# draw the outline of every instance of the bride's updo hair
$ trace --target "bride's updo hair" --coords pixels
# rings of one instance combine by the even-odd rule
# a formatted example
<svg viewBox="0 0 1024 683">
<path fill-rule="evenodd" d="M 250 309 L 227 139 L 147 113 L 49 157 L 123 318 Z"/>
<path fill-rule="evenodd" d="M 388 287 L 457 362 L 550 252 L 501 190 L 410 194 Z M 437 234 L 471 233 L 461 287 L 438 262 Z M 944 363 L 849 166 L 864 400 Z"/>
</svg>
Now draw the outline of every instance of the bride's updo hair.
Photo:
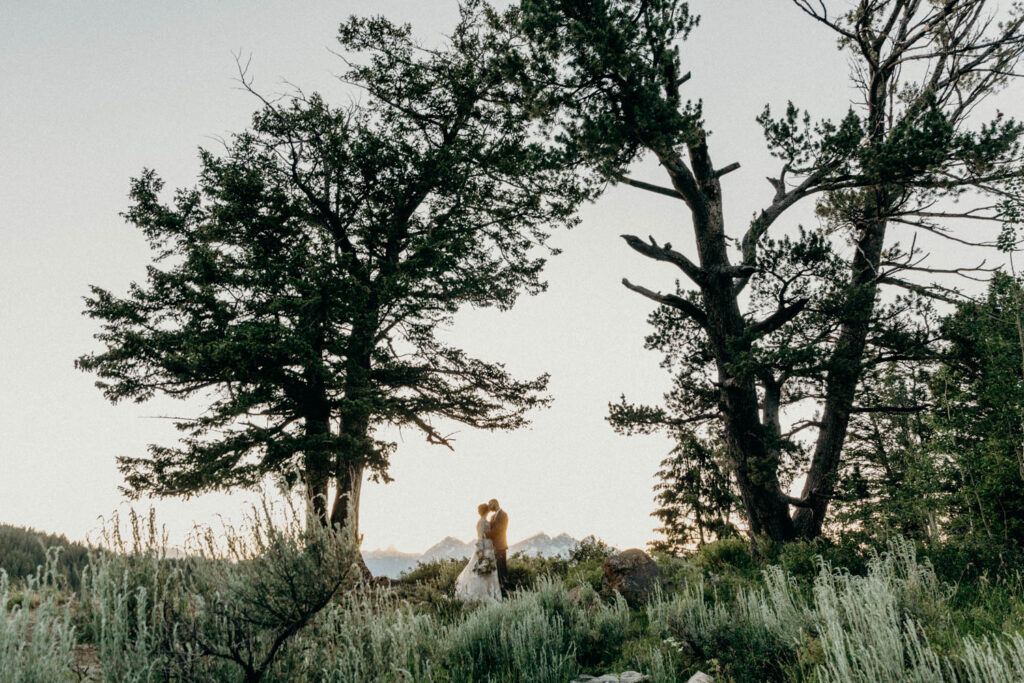
<svg viewBox="0 0 1024 683">
<path fill-rule="evenodd" d="M 478 514 L 481 516 L 485 516 L 489 511 L 489 506 L 487 503 L 483 503 L 478 506 Z"/>
</svg>

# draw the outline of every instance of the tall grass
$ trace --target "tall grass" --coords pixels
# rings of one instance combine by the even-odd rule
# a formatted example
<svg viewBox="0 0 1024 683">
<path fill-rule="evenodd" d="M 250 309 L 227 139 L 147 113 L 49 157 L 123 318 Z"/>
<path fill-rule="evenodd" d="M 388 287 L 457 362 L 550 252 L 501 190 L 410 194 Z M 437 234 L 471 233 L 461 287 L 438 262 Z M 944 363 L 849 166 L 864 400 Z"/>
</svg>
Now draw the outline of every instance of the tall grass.
<svg viewBox="0 0 1024 683">
<path fill-rule="evenodd" d="M 917 562 L 913 544 L 897 540 L 890 543 L 888 552 L 869 561 L 867 575 L 861 578 L 823 564 L 814 585 L 814 605 L 825 662 L 815 672 L 818 680 L 831 681 L 927 682 L 944 680 L 944 666 L 939 655 L 932 650 L 918 627 L 917 618 L 928 614 L 939 615 L 947 609 L 948 592 L 937 580 L 930 564 Z"/>
<path fill-rule="evenodd" d="M 326 607 L 345 584 L 353 584 L 357 575 L 355 545 L 347 531 L 328 528 L 306 517 L 290 499 L 279 510 L 266 503 L 251 509 L 242 528 L 226 526 L 218 534 L 209 528 L 198 529 L 188 547 L 189 555 L 181 559 L 165 558 L 165 542 L 151 513 L 146 521 L 131 513 L 125 531 L 116 517 L 104 530 L 104 547 L 93 552 L 83 578 L 80 615 L 87 639 L 95 645 L 106 681 L 196 680 L 259 681 L 280 666 L 278 662 L 299 633 Z"/>
<path fill-rule="evenodd" d="M 46 683 L 69 679 L 73 664 L 73 650 L 76 640 L 71 614 L 71 604 L 65 601 L 61 605 L 60 584 L 61 578 L 57 571 L 60 550 L 52 549 L 46 552 L 45 564 L 27 578 L 21 590 L 14 591 L 6 572 L 0 568 L 0 683 Z"/>
<path fill-rule="evenodd" d="M 326 610 L 310 631 L 308 641 L 310 653 L 315 653 L 305 664 L 320 674 L 319 680 L 345 682 L 404 680 L 435 681 L 434 649 L 440 637 L 441 626 L 433 615 L 414 612 L 408 604 L 396 599 L 388 589 L 375 588 L 345 594 L 335 606 Z"/>
<path fill-rule="evenodd" d="M 621 597 L 607 604 L 593 596 L 572 600 L 564 582 L 543 577 L 535 588 L 518 592 L 505 602 L 466 609 L 460 617 L 449 621 L 430 613 L 418 612 L 406 602 L 396 600 L 391 592 L 380 589 L 357 591 L 345 596 L 334 609 L 328 610 L 311 631 L 316 636 L 317 654 L 324 681 L 510 681 L 564 682 L 579 675 L 583 661 L 620 650 L 630 628 L 630 612 Z"/>
<path fill-rule="evenodd" d="M 244 527 L 197 531 L 186 559 L 165 558 L 166 543 L 152 516 L 110 520 L 101 547 L 91 551 L 79 592 L 71 594 L 58 569 L 58 551 L 52 551 L 45 566 L 18 588 L 0 571 L 0 683 L 83 679 L 74 662 L 76 646 L 93 649 L 106 681 L 267 680 L 349 682 L 568 681 L 581 674 L 638 669 L 660 683 L 686 679 L 699 668 L 724 681 L 808 681 L 846 683 L 874 681 L 1016 682 L 1024 679 L 1024 634 L 971 630 L 956 616 L 953 591 L 938 579 L 930 563 L 918 559 L 911 544 L 896 540 L 867 560 L 859 576 L 819 559 L 815 572 L 801 581 L 777 566 L 768 566 L 755 581 L 748 565 L 729 580 L 694 563 L 678 586 L 657 590 L 643 610 L 631 610 L 620 596 L 598 594 L 583 575 L 560 578 L 541 575 L 501 604 L 467 605 L 454 601 L 446 584 L 433 579 L 414 586 L 371 586 L 359 582 L 353 538 L 309 521 L 292 503 L 280 508 L 256 507 Z"/>
<path fill-rule="evenodd" d="M 994 683 L 1018 683 L 1024 679 L 1024 636 L 1020 633 L 1013 633 L 1003 639 L 983 638 L 981 642 L 969 637 L 965 642 L 965 651 L 961 660 L 964 680 L 983 681 Z"/>
<path fill-rule="evenodd" d="M 91 550 L 87 567 L 83 573 L 77 617 L 82 627 L 83 638 L 94 646 L 106 681 L 131 683 L 166 678 L 170 668 L 167 640 L 174 637 L 177 627 L 168 616 L 173 607 L 185 600 L 184 585 L 186 576 L 181 562 L 167 560 L 165 556 L 166 541 L 152 512 L 146 519 L 130 512 L 125 528 L 116 514 L 102 529 L 102 545 Z"/>
<path fill-rule="evenodd" d="M 888 544 L 887 551 L 869 558 L 866 575 L 856 576 L 822 561 L 809 592 L 804 590 L 778 567 L 768 567 L 763 574 L 763 588 L 739 590 L 731 601 L 701 583 L 689 584 L 670 596 L 658 592 L 646 609 L 652 635 L 669 639 L 692 661 L 709 662 L 726 677 L 737 680 L 805 680 L 835 683 L 969 681 L 1024 681 L 1024 636 L 988 637 L 978 641 L 967 635 L 957 638 L 950 653 L 932 645 L 924 623 L 948 628 L 950 589 L 938 580 L 929 562 L 918 562 L 913 544 L 897 539 Z"/>
</svg>

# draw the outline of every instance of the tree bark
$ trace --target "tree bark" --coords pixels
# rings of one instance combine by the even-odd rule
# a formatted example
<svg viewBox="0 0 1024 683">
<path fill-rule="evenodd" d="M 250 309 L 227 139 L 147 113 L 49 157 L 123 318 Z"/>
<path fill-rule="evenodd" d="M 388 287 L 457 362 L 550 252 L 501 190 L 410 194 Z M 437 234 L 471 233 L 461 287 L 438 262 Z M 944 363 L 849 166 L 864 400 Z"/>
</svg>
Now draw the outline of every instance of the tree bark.
<svg viewBox="0 0 1024 683">
<path fill-rule="evenodd" d="M 355 538 L 359 540 L 359 508 L 362 480 L 365 468 L 360 464 L 340 465 L 335 477 L 336 489 L 330 519 L 331 524 L 335 526 L 342 526 L 349 525 Z"/>
<path fill-rule="evenodd" d="M 367 316 L 353 325 L 345 369 L 345 399 L 339 411 L 339 427 L 340 445 L 336 458 L 334 476 L 336 487 L 330 518 L 330 524 L 348 527 L 357 546 L 362 542 L 359 532 L 359 509 L 362 479 L 366 467 L 374 461 L 373 442 L 370 434 L 371 422 L 369 403 L 372 397 L 372 387 L 370 379 L 372 353 L 375 341 L 376 319 L 375 315 Z M 359 554 L 360 569 L 368 580 L 372 575 Z"/>
</svg>

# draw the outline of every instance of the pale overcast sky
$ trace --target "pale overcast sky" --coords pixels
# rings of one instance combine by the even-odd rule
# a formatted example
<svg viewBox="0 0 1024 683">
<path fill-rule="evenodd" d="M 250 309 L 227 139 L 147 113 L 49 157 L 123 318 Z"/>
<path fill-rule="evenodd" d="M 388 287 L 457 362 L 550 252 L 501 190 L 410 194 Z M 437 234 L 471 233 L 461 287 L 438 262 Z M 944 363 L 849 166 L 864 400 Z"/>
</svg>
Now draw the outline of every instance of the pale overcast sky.
<svg viewBox="0 0 1024 683">
<path fill-rule="evenodd" d="M 115 456 L 140 456 L 148 443 L 172 444 L 177 435 L 165 415 L 192 414 L 198 406 L 165 400 L 112 406 L 93 387 L 94 377 L 74 370 L 73 359 L 96 346 L 96 323 L 80 315 L 89 283 L 123 292 L 130 280 L 141 279 L 151 256 L 141 236 L 118 216 L 127 206 L 128 180 L 146 166 L 157 170 L 171 188 L 193 184 L 198 167 L 196 150 L 245 127 L 258 102 L 237 88 L 234 52 L 252 56 L 251 73 L 262 92 L 286 92 L 285 80 L 340 103 L 355 94 L 334 78 L 344 67 L 332 53 L 337 25 L 346 15 L 378 13 L 411 24 L 426 42 L 437 41 L 456 19 L 454 0 L 200 2 L 5 0 L 0 5 L 0 521 L 83 538 L 99 527 L 99 516 L 124 508 Z M 694 253 L 684 204 L 629 188 L 615 188 L 583 212 L 582 226 L 553 240 L 564 251 L 547 269 L 548 293 L 521 301 L 513 312 L 470 311 L 460 315 L 448 337 L 479 358 L 502 361 L 521 378 L 550 371 L 554 407 L 535 414 L 532 427 L 512 434 L 459 431 L 456 453 L 427 445 L 417 432 L 400 435 L 390 484 L 365 486 L 361 513 L 365 547 L 421 551 L 445 536 L 472 537 L 476 503 L 497 496 L 510 515 L 512 541 L 537 533 L 595 534 L 620 547 L 642 546 L 653 537 L 652 477 L 672 443 L 664 436 L 622 438 L 604 422 L 608 404 L 624 392 L 630 399 L 657 402 L 668 384 L 657 355 L 642 349 L 650 303 L 620 286 L 622 276 L 662 291 L 671 288 L 676 273 L 631 252 L 617 236 L 624 232 L 653 235 Z M 695 0 L 703 22 L 683 48 L 684 68 L 693 71 L 686 93 L 704 100 L 713 157 L 720 167 L 737 160 L 743 167 L 722 180 L 734 235 L 773 193 L 764 178 L 778 169 L 766 153 L 755 118 L 766 102 L 781 109 L 789 98 L 818 115 L 841 116 L 854 95 L 833 38 L 785 0 Z M 175 544 L 195 522 L 236 519 L 249 494 L 219 495 L 152 502 Z M 1003 94 L 1000 106 L 1009 113 L 1024 112 L 1020 92 Z M 655 166 L 647 163 L 636 175 L 663 183 Z"/>
</svg>

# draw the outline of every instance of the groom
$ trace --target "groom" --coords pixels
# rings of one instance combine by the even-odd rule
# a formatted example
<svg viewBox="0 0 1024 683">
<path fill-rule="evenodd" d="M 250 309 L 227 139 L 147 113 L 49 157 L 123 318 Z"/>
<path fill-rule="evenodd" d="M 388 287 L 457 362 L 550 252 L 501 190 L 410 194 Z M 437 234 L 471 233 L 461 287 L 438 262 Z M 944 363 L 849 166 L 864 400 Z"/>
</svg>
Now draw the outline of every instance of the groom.
<svg viewBox="0 0 1024 683">
<path fill-rule="evenodd" d="M 497 499 L 491 499 L 487 504 L 492 513 L 490 520 L 490 530 L 487 536 L 493 543 L 497 573 L 502 596 L 507 597 L 507 551 L 508 547 L 507 538 L 508 516 L 500 507 Z"/>
</svg>

